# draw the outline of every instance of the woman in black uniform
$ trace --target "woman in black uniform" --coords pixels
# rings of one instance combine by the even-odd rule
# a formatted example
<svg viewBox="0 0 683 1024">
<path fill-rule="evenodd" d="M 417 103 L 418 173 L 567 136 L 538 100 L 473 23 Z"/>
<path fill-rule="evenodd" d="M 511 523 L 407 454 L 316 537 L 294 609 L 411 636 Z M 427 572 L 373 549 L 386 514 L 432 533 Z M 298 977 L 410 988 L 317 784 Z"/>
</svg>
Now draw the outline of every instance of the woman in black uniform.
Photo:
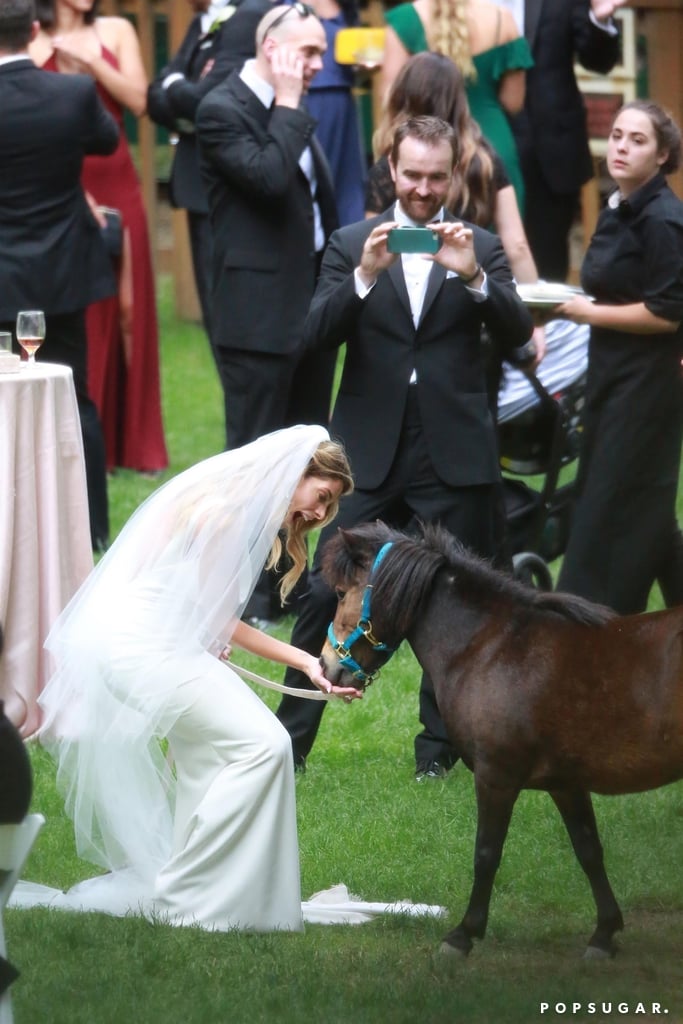
<svg viewBox="0 0 683 1024">
<path fill-rule="evenodd" d="M 618 111 L 608 141 L 607 168 L 617 187 L 600 216 L 582 267 L 582 287 L 595 301 L 579 295 L 558 308 L 557 314 L 591 326 L 583 443 L 578 470 L 578 502 L 558 587 L 608 605 L 624 615 L 645 610 L 652 583 L 667 568 L 668 602 L 683 601 L 683 572 L 677 550 L 676 500 L 683 428 L 683 383 L 681 372 L 683 337 L 683 204 L 668 187 L 664 176 L 678 168 L 681 156 L 681 131 L 661 108 L 650 101 L 633 101 Z"/>
</svg>

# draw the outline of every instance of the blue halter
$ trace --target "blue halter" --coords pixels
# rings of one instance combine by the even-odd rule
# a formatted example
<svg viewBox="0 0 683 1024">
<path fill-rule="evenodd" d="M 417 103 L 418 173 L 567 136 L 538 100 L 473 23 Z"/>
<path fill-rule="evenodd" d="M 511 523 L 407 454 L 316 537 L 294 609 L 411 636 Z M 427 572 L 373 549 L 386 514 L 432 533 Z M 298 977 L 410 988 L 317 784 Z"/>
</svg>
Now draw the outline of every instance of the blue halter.
<svg viewBox="0 0 683 1024">
<path fill-rule="evenodd" d="M 372 632 L 371 613 L 371 592 L 373 588 L 372 579 L 375 572 L 393 543 L 389 542 L 381 547 L 374 561 L 362 599 L 360 617 L 355 628 L 349 635 L 344 642 L 338 641 L 334 633 L 334 622 L 329 623 L 327 637 L 339 660 L 339 664 L 365 685 L 369 685 L 379 673 L 379 669 L 373 673 L 367 673 L 350 654 L 353 646 L 360 638 L 364 637 L 376 651 L 385 651 L 392 655 L 397 648 L 390 647 L 375 638 Z"/>
</svg>

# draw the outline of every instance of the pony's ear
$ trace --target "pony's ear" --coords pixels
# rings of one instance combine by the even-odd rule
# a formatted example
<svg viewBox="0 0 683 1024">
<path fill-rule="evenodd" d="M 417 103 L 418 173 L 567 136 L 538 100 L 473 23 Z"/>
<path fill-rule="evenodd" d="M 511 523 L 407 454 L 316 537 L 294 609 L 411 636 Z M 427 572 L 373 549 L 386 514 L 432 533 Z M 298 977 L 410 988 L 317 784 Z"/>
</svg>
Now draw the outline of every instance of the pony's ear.
<svg viewBox="0 0 683 1024">
<path fill-rule="evenodd" d="M 358 545 L 358 540 L 352 528 L 348 528 L 338 527 L 337 534 L 337 550 L 346 552 L 347 557 L 351 557 L 353 553 Z"/>
</svg>

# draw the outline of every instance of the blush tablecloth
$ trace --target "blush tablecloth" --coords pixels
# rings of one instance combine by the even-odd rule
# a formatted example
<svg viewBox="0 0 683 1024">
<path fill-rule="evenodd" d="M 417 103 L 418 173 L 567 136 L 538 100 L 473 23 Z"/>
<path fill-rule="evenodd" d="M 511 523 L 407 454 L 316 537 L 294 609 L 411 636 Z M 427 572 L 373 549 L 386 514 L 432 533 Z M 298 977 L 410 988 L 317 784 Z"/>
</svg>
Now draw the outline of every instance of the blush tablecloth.
<svg viewBox="0 0 683 1024">
<path fill-rule="evenodd" d="M 5 637 L 4 653 L 0 657 L 0 699 L 4 699 L 6 712 L 25 737 L 34 733 L 41 722 L 37 698 L 50 673 L 49 660 L 43 646 L 52 623 L 93 567 L 90 537 L 83 445 L 71 368 L 41 362 L 31 368 L 23 365 L 18 373 L 0 375 L 0 617 Z"/>
</svg>

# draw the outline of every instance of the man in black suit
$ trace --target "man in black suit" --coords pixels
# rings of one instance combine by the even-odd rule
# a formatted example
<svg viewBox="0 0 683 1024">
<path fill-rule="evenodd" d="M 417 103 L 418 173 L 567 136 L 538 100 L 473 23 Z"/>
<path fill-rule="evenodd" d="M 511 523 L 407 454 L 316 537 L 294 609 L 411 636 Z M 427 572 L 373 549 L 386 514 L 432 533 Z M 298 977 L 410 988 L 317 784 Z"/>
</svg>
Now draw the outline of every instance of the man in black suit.
<svg viewBox="0 0 683 1024">
<path fill-rule="evenodd" d="M 627 0 L 500 0 L 523 18 L 523 30 L 532 51 L 534 66 L 526 72 L 526 95 L 524 110 L 512 120 L 525 182 L 525 229 L 541 278 L 552 281 L 565 281 L 569 267 L 568 236 L 579 205 L 581 188 L 593 175 L 593 165 L 588 143 L 585 106 L 574 75 L 575 60 L 588 70 L 605 74 L 615 65 L 619 54 L 619 36 L 611 15 Z"/>
<path fill-rule="evenodd" d="M 238 447 L 261 435 L 294 422 L 328 422 L 333 362 L 323 358 L 320 377 L 308 379 L 310 406 L 290 408 L 303 350 L 303 325 L 315 285 L 318 260 L 327 236 L 336 224 L 334 194 L 326 162 L 313 135 L 316 122 L 300 104 L 310 81 L 321 67 L 326 44 L 324 28 L 309 8 L 302 4 L 292 7 L 277 6 L 262 19 L 257 30 L 257 56 L 207 95 L 198 107 L 197 123 L 202 169 L 208 191 L 213 247 L 212 301 L 213 337 L 225 399 L 227 448 Z"/>
<path fill-rule="evenodd" d="M 196 113 L 202 170 L 208 190 L 213 251 L 212 313 L 214 353 L 224 393 L 227 448 L 239 447 L 263 434 L 296 423 L 328 423 L 335 362 L 335 352 L 304 353 L 303 325 L 313 293 L 325 240 L 338 224 L 334 191 L 326 160 L 313 134 L 316 122 L 300 103 L 313 77 L 320 69 L 327 44 L 323 27 L 309 6 L 276 6 L 259 23 L 256 38 L 256 56 L 205 97 Z M 259 580 L 244 615 L 263 626 L 282 615 L 274 572 Z"/>
<path fill-rule="evenodd" d="M 334 530 L 377 518 L 408 529 L 418 521 L 439 522 L 480 555 L 495 557 L 501 538 L 497 497 L 500 478 L 494 422 L 488 404 L 481 330 L 484 324 L 507 358 L 521 348 L 524 356 L 533 355 L 532 319 L 519 299 L 500 241 L 491 233 L 455 219 L 444 208 L 458 154 L 458 140 L 451 126 L 436 118 L 420 116 L 398 127 L 390 160 L 398 203 L 384 214 L 335 231 L 328 245 L 306 327 L 308 344 L 335 349 L 346 341 L 344 369 L 330 430 L 346 444 L 357 487 L 334 522 L 321 533 L 318 553 Z M 420 718 L 425 730 L 415 738 L 416 778 L 443 775 L 456 759 L 437 710 L 431 681 L 424 675 L 420 693 Z M 314 654 L 321 650 L 336 598 L 322 580 L 317 555 L 291 641 Z M 317 733 L 322 706 L 286 695 L 277 714 L 292 736 L 295 764 L 302 767 Z M 434 256 L 391 254 L 387 243 L 391 228 L 430 224 L 442 243 Z M 306 685 L 296 672 L 287 670 L 287 685 Z"/>
<path fill-rule="evenodd" d="M 38 29 L 31 0 L 0 0 L 0 103 L 2 130 L 2 157 L 0 161 L 0 329 L 13 330 L 18 310 L 43 309 L 46 315 L 46 339 L 36 358 L 72 367 L 83 436 L 93 548 L 105 547 L 109 538 L 104 441 L 96 407 L 87 394 L 87 353 L 85 317 L 86 305 L 116 292 L 116 283 L 108 254 L 79 182 L 85 154 L 112 154 L 118 142 L 118 126 L 98 100 L 94 81 L 86 75 L 58 75 L 35 68 L 26 48 Z"/>
<path fill-rule="evenodd" d="M 201 176 L 195 126 L 196 109 L 204 96 L 255 53 L 255 36 L 259 21 L 272 7 L 272 0 L 212 0 L 188 0 L 196 14 L 176 55 L 149 86 L 147 111 L 151 119 L 177 135 L 170 180 L 170 199 L 173 207 L 186 209 L 195 280 L 205 328 L 211 342 L 210 293 L 211 236 L 209 228 L 206 192 Z"/>
</svg>

